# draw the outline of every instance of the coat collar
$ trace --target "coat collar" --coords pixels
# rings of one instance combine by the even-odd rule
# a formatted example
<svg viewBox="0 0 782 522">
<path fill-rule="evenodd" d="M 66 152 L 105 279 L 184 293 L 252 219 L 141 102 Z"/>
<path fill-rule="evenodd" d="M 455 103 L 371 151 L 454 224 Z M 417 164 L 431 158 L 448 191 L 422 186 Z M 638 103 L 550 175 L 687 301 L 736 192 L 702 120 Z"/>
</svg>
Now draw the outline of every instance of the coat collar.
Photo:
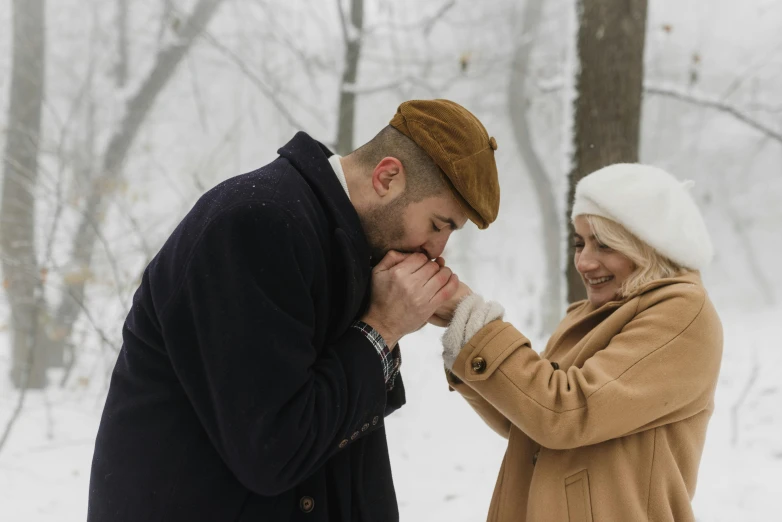
<svg viewBox="0 0 782 522">
<path fill-rule="evenodd" d="M 328 160 L 333 154 L 327 147 L 312 138 L 306 132 L 298 132 L 289 142 L 278 150 L 278 154 L 289 161 L 305 179 L 313 190 L 328 216 L 333 228 L 343 230 L 348 237 L 362 259 L 369 260 L 369 247 L 358 215 L 356 211 L 338 180 Z"/>
<path fill-rule="evenodd" d="M 611 310 L 618 308 L 635 298 L 646 293 L 659 288 L 680 283 L 702 285 L 700 273 L 696 271 L 691 271 L 675 277 L 658 279 L 647 283 L 621 299 L 609 302 L 598 308 L 593 307 L 587 300 L 578 301 L 569 306 L 567 312 L 569 313 L 577 309 L 581 308 L 581 314 L 589 314 Z"/>
<path fill-rule="evenodd" d="M 634 292 L 626 297 L 623 301 L 628 301 L 633 298 L 648 292 L 662 287 L 680 283 L 693 284 L 702 286 L 700 272 L 696 271 L 690 271 L 679 276 L 654 280 L 640 287 Z"/>
<path fill-rule="evenodd" d="M 699 272 L 688 272 L 679 276 L 654 280 L 642 286 L 631 294 L 619 300 L 611 301 L 598 308 L 594 307 L 587 299 L 574 303 L 568 308 L 566 317 L 562 321 L 557 329 L 552 335 L 546 349 L 545 353 L 549 355 L 565 342 L 574 343 L 589 333 L 593 328 L 631 300 L 651 291 L 667 286 L 680 283 L 702 285 Z"/>
</svg>

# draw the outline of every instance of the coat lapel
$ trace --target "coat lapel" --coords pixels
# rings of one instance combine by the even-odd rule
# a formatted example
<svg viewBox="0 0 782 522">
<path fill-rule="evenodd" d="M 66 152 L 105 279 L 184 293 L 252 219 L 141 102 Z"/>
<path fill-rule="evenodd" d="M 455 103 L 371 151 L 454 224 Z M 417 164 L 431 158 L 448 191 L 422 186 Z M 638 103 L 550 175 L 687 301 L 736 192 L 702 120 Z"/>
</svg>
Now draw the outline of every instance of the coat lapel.
<svg viewBox="0 0 782 522">
<path fill-rule="evenodd" d="M 342 335 L 363 309 L 363 302 L 367 294 L 369 273 L 363 270 L 361 264 L 357 259 L 355 249 L 346 232 L 340 228 L 334 230 L 334 246 L 332 266 L 333 291 L 336 293 L 332 302 L 342 304 L 331 308 L 328 339 L 332 341 Z"/>
<path fill-rule="evenodd" d="M 589 302 L 585 302 L 582 309 L 571 313 L 565 318 L 558 329 L 552 336 L 543 355 L 546 359 L 556 360 L 564 368 L 570 365 L 573 361 L 557 360 L 558 353 L 563 346 L 569 354 L 572 347 L 591 335 L 597 325 L 601 323 L 624 303 L 619 301 L 609 303 L 598 309 L 594 309 Z"/>
</svg>

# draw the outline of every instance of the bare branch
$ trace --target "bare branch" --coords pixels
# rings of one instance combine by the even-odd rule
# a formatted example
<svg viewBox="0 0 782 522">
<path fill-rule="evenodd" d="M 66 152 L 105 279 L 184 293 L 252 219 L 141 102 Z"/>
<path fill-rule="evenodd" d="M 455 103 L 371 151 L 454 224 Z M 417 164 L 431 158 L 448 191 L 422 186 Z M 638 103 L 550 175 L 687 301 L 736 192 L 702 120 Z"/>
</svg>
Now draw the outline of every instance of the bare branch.
<svg viewBox="0 0 782 522">
<path fill-rule="evenodd" d="M 339 17 L 340 25 L 343 37 L 343 40 L 346 45 L 349 41 L 347 26 L 346 17 L 343 5 L 342 4 L 342 0 L 335 0 L 337 5 Z"/>
<path fill-rule="evenodd" d="M 727 113 L 775 141 L 782 142 L 782 133 L 761 122 L 749 115 L 741 109 L 722 101 L 722 98 L 711 97 L 701 93 L 694 93 L 679 86 L 668 86 L 646 82 L 644 88 L 644 93 L 666 97 Z M 539 81 L 540 90 L 548 93 L 557 91 L 562 88 L 562 82 L 558 77 L 550 81 Z M 750 105 L 748 110 L 760 110 L 768 112 L 777 112 L 782 111 L 782 107 L 772 107 L 757 105 Z"/>
<path fill-rule="evenodd" d="M 42 389 L 42 397 L 43 399 L 46 417 L 46 435 L 49 440 L 52 440 L 54 437 L 54 418 L 52 412 L 52 406 L 50 398 L 46 388 Z"/>
<path fill-rule="evenodd" d="M 344 84 L 342 88 L 342 92 L 351 93 L 357 95 L 366 95 L 401 88 L 409 85 L 413 85 L 425 88 L 433 92 L 437 92 L 437 88 L 419 78 L 412 76 L 407 76 L 398 80 L 374 86 L 358 86 L 354 84 Z M 458 78 L 451 78 L 450 81 L 451 82 Z"/>
<path fill-rule="evenodd" d="M 4 429 L 2 437 L 0 437 L 0 452 L 2 450 L 9 437 L 9 436 L 23 409 L 24 404 L 28 388 L 26 385 L 21 387 L 16 406 Z M 29 353 L 32 354 L 32 349 Z"/>
<path fill-rule="evenodd" d="M 42 257 L 41 266 L 46 267 L 52 263 L 52 258 L 54 250 L 54 243 L 57 232 L 64 207 L 64 200 L 62 192 L 62 183 L 63 173 L 61 168 L 58 176 L 57 185 L 55 191 L 56 202 L 54 211 L 48 234 L 44 239 L 45 243 L 44 253 Z"/>
<path fill-rule="evenodd" d="M 101 328 L 100 328 L 81 298 L 73 292 L 67 285 L 64 290 L 83 313 L 86 318 L 103 343 L 111 347 L 116 352 L 118 348 L 115 342 L 111 341 L 107 333 Z"/>
<path fill-rule="evenodd" d="M 117 0 L 117 48 L 116 81 L 117 86 L 121 88 L 125 86 L 127 80 L 129 56 L 128 55 L 128 20 L 129 0 Z"/>
<path fill-rule="evenodd" d="M 757 111 L 773 113 L 778 113 L 782 112 L 782 105 L 778 105 L 772 106 L 759 103 L 755 103 L 748 105 L 748 109 L 752 111 Z"/>
<path fill-rule="evenodd" d="M 761 133 L 778 142 L 782 143 L 782 133 L 761 122 L 758 121 L 737 108 L 719 100 L 703 94 L 689 92 L 681 88 L 671 86 L 653 85 L 647 84 L 644 89 L 645 93 L 662 96 L 713 109 L 730 115 L 743 122 Z"/>
<path fill-rule="evenodd" d="M 163 40 L 163 37 L 167 27 L 171 21 L 174 9 L 172 4 L 172 0 L 163 0 L 163 6 L 161 15 L 160 20 L 160 24 L 158 28 L 157 37 L 158 46 L 160 46 Z"/>
<path fill-rule="evenodd" d="M 201 126 L 204 131 L 208 133 L 208 124 L 206 112 L 204 109 L 203 97 L 199 85 L 198 77 L 194 62 L 191 57 L 187 56 L 185 60 L 187 65 L 188 71 L 190 73 L 191 85 L 193 93 L 194 102 Z"/>
<path fill-rule="evenodd" d="M 422 30 L 427 37 L 436 23 L 442 19 L 456 4 L 456 0 L 449 0 L 433 13 L 415 22 L 408 24 L 395 24 L 383 23 L 367 27 L 363 32 L 365 36 L 373 34 L 382 30 L 386 30 L 395 32 L 400 31 L 411 31 Z"/>
<path fill-rule="evenodd" d="M 772 49 L 761 58 L 759 59 L 756 58 L 746 69 L 739 74 L 736 75 L 734 80 L 719 98 L 719 102 L 723 102 L 739 90 L 740 87 L 747 81 L 755 77 L 756 74 L 771 61 L 777 57 L 782 49 L 782 44 L 778 44 L 774 49 Z"/>
<path fill-rule="evenodd" d="M 555 93 L 561 91 L 564 87 L 565 81 L 563 77 L 559 76 L 556 76 L 551 78 L 539 78 L 536 85 L 538 89 L 541 93 Z"/>
<path fill-rule="evenodd" d="M 98 224 L 88 216 L 83 216 L 89 221 L 95 235 L 103 248 L 103 250 L 111 269 L 117 293 L 117 297 L 121 308 L 124 308 L 127 304 L 122 292 L 122 283 L 118 264 L 113 254 L 108 242 L 102 233 Z"/>
<path fill-rule="evenodd" d="M 117 207 L 127 219 L 139 242 L 139 244 L 146 258 L 151 260 L 154 255 L 154 253 L 137 219 L 132 215 L 131 211 L 125 203 L 118 201 Z"/>
<path fill-rule="evenodd" d="M 732 428 L 731 443 L 735 448 L 739 439 L 739 420 L 741 409 L 750 392 L 757 382 L 760 371 L 760 365 L 758 361 L 757 349 L 753 347 L 752 354 L 752 366 L 748 377 L 744 387 L 741 392 L 737 401 L 731 407 L 731 424 Z"/>
<path fill-rule="evenodd" d="M 70 343 L 66 345 L 66 354 L 70 355 L 69 359 L 66 355 L 67 362 L 64 366 L 64 371 L 59 383 L 60 388 L 64 388 L 70 377 L 75 366 L 76 360 L 76 352 L 73 347 L 74 346 Z"/>
<path fill-rule="evenodd" d="M 740 250 L 745 256 L 749 273 L 754 281 L 759 293 L 763 296 L 764 304 L 769 307 L 775 306 L 774 286 L 768 279 L 758 261 L 759 257 L 756 252 L 745 220 L 741 216 L 732 199 L 726 195 L 732 193 L 728 190 L 715 191 L 724 201 L 720 208 L 724 208 L 725 214 L 742 246 Z M 737 168 L 739 180 L 744 173 L 752 171 L 752 167 L 762 151 L 771 139 L 766 136 L 760 140 L 755 149 L 746 159 L 746 163 Z M 722 173 L 723 183 L 727 183 L 727 173 L 723 169 Z"/>
<path fill-rule="evenodd" d="M 298 129 L 305 129 L 306 127 L 301 124 L 286 107 L 275 92 L 269 87 L 265 83 L 239 56 L 230 49 L 221 43 L 208 32 L 204 32 L 203 39 L 231 60 L 250 81 L 255 86 L 271 101 L 274 106 L 293 128 Z"/>
<path fill-rule="evenodd" d="M 65 147 L 69 137 L 72 124 L 74 123 L 82 105 L 92 91 L 92 87 L 96 62 L 97 58 L 94 51 L 98 46 L 96 43 L 98 39 L 97 35 L 99 22 L 97 21 L 98 15 L 93 13 L 93 20 L 90 38 L 90 54 L 85 75 L 81 84 L 64 120 L 60 126 L 59 131 L 59 139 L 56 154 L 59 159 L 64 156 L 62 152 Z"/>
<path fill-rule="evenodd" d="M 426 20 L 423 21 L 423 30 L 425 35 L 428 36 L 431 32 L 435 24 L 442 19 L 449 10 L 453 8 L 456 4 L 456 0 L 450 0 L 444 4 L 434 13 Z"/>
</svg>

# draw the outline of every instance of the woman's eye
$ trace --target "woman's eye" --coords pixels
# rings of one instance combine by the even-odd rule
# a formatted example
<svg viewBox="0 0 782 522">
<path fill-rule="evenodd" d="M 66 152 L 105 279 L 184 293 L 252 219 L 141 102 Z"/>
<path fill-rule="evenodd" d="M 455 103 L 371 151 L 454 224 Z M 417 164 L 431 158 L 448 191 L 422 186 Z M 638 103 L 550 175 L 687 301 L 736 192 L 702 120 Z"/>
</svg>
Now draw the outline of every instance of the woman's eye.
<svg viewBox="0 0 782 522">
<path fill-rule="evenodd" d="M 608 245 L 602 244 L 598 244 L 599 248 L 602 250 L 611 250 L 611 246 L 610 248 Z"/>
<path fill-rule="evenodd" d="M 433 221 L 432 223 L 432 230 L 435 232 L 440 232 L 440 229 L 438 228 L 437 227 Z"/>
<path fill-rule="evenodd" d="M 583 243 L 574 243 L 574 248 L 578 250 L 579 249 L 583 249 L 584 245 Z"/>
</svg>

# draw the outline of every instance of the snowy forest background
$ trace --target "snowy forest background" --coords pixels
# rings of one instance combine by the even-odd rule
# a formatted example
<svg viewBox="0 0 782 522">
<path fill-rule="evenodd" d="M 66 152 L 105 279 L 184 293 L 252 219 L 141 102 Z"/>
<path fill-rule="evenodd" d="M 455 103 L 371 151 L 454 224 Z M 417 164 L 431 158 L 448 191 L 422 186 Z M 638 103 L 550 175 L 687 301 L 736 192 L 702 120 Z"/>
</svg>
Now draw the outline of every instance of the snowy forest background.
<svg viewBox="0 0 782 522">
<path fill-rule="evenodd" d="M 725 351 L 717 399 L 694 501 L 699 522 L 776 520 L 782 485 L 782 343 L 776 329 L 782 318 L 782 282 L 778 275 L 782 236 L 782 0 L 630 0 L 285 0 L 7 0 L 0 2 L 0 141 L 3 196 L 0 212 L 3 282 L 0 304 L 0 521 L 84 521 L 92 448 L 111 372 L 121 343 L 120 329 L 144 267 L 200 194 L 220 181 L 266 164 L 298 129 L 344 153 L 365 142 L 390 120 L 400 102 L 414 98 L 448 97 L 473 110 L 497 140 L 502 199 L 499 220 L 485 233 L 472 227 L 454 236 L 444 257 L 474 289 L 505 304 L 510 319 L 542 349 L 567 300 L 565 218 L 570 175 L 592 151 L 606 152 L 601 125 L 579 131 L 574 110 L 585 95 L 619 110 L 597 114 L 598 120 L 627 112 L 613 77 L 591 93 L 579 90 L 579 67 L 608 74 L 643 74 L 638 157 L 694 182 L 718 255 L 703 278 L 725 325 Z M 387 421 L 402 521 L 484 521 L 505 444 L 448 388 L 443 378 L 438 329 L 429 327 L 402 341 L 408 405 Z M 645 12 L 645 28 L 626 47 L 639 49 L 638 60 L 625 53 L 579 53 L 579 23 L 605 9 L 622 24 L 617 5 Z M 616 37 L 615 26 L 596 25 L 597 40 Z"/>
</svg>

